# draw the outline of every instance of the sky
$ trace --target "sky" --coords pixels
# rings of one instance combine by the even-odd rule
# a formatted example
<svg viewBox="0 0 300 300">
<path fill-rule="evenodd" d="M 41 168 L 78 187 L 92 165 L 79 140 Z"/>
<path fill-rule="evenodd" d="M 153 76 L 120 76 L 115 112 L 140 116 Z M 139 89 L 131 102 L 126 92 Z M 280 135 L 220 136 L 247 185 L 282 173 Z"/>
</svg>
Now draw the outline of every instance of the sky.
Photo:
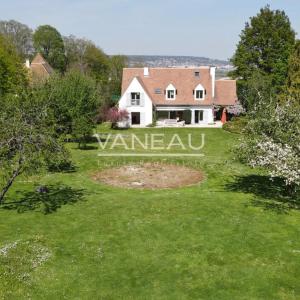
<svg viewBox="0 0 300 300">
<path fill-rule="evenodd" d="M 300 0 L 270 0 L 266 2 L 257 0 L 147 0 L 15 0 L 0 0 L 0 20 L 14 19 L 27 25 L 34 29 L 41 25 L 48 24 L 54 26 L 63 36 L 72 34 L 78 37 L 84 37 L 93 41 L 108 54 L 143 55 L 172 55 L 201 56 L 222 59 L 228 59 L 233 55 L 240 33 L 249 17 L 256 15 L 260 8 L 268 4 L 274 9 L 283 9 L 289 17 L 295 31 L 300 33 Z"/>
</svg>

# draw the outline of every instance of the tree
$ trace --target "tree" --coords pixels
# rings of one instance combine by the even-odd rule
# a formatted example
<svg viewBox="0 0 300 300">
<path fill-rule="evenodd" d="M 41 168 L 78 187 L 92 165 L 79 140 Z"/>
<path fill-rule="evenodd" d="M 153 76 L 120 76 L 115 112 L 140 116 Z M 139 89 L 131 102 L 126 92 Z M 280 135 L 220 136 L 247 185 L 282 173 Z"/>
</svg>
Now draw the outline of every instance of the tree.
<svg viewBox="0 0 300 300">
<path fill-rule="evenodd" d="M 290 57 L 288 65 L 288 73 L 287 82 L 286 86 L 284 90 L 287 95 L 290 99 L 297 99 L 298 101 L 299 106 L 300 104 L 300 41 L 298 40 L 295 45 L 294 51 Z"/>
<path fill-rule="evenodd" d="M 116 55 L 111 57 L 110 58 L 109 64 L 110 68 L 110 83 L 109 81 L 111 95 L 117 97 L 121 95 L 121 88 L 122 80 L 123 68 L 127 67 L 128 63 L 128 60 L 126 56 L 120 55 Z"/>
<path fill-rule="evenodd" d="M 290 96 L 279 104 L 277 98 L 266 101 L 263 97 L 258 94 L 257 97 L 258 100 L 254 110 L 249 113 L 248 123 L 245 129 L 241 144 L 238 149 L 238 154 L 241 160 L 254 167 L 257 166 L 263 167 L 268 170 L 271 177 L 279 177 L 284 179 L 288 190 L 294 192 L 300 187 L 300 120 L 300 107 L 297 103 L 299 99 L 291 101 Z"/>
<path fill-rule="evenodd" d="M 92 42 L 88 40 L 84 39 L 76 38 L 75 36 L 71 35 L 67 37 L 64 37 L 64 42 L 66 54 L 67 62 L 68 69 L 77 69 L 81 72 L 84 73 L 87 71 L 87 67 L 85 58 L 86 50 L 88 46 L 92 45 Z"/>
<path fill-rule="evenodd" d="M 64 37 L 64 42 L 65 46 L 68 65 L 68 69 L 76 69 L 83 73 L 91 76 L 99 82 L 108 82 L 109 68 L 110 66 L 109 61 L 109 57 L 98 47 L 92 42 L 88 40 L 84 39 L 77 38 L 72 35 L 68 37 Z"/>
<path fill-rule="evenodd" d="M 252 77 L 253 73 L 259 73 L 263 76 L 267 77 L 276 93 L 280 91 L 286 79 L 288 70 L 288 60 L 295 43 L 295 33 L 291 26 L 289 19 L 284 11 L 277 10 L 273 11 L 268 5 L 260 10 L 258 14 L 250 19 L 250 23 L 246 23 L 245 27 L 240 36 L 240 40 L 237 46 L 236 52 L 231 60 L 236 69 L 230 74 L 238 80 L 238 90 L 239 98 L 247 108 L 249 106 L 244 95 L 247 88 L 247 81 Z"/>
<path fill-rule="evenodd" d="M 127 110 L 125 109 L 120 109 L 120 110 L 116 107 L 112 107 L 108 109 L 105 114 L 106 121 L 112 122 L 111 123 L 111 128 L 117 128 L 119 122 L 127 122 L 129 118 L 129 114 Z"/>
<path fill-rule="evenodd" d="M 58 31 L 53 27 L 49 25 L 44 25 L 38 27 L 33 36 L 34 44 L 36 51 L 41 53 L 43 56 L 53 68 L 59 70 L 60 72 L 64 72 L 66 67 L 66 61 L 64 45 L 62 37 Z"/>
<path fill-rule="evenodd" d="M 10 20 L 8 21 L 0 21 L 0 33 L 2 34 L 6 37 L 12 42 L 21 58 L 24 59 L 31 56 L 33 53 L 33 49 L 32 30 L 26 25 L 18 22 L 14 20 Z"/>
<path fill-rule="evenodd" d="M 54 120 L 50 109 L 48 103 L 44 102 L 33 92 L 26 90 L 17 94 L 11 94 L 1 98 L 0 103 L 1 104 L 0 117 L 0 204 L 4 203 L 4 197 L 17 177 L 22 174 L 30 174 L 48 165 L 50 161 L 55 161 L 60 157 L 65 157 L 66 153 L 62 143 L 61 144 L 55 131 Z"/>
<path fill-rule="evenodd" d="M 26 72 L 22 63 L 13 46 L 9 40 L 0 35 L 0 97 L 9 92 L 16 92 L 16 90 L 20 89 L 26 85 L 27 81 Z"/>
<path fill-rule="evenodd" d="M 85 53 L 84 59 L 87 66 L 87 73 L 94 78 L 100 83 L 104 84 L 107 83 L 108 79 L 109 69 L 109 60 L 107 55 L 99 48 L 93 44 L 91 44 L 87 46 Z"/>
<path fill-rule="evenodd" d="M 75 70 L 67 72 L 64 76 L 59 75 L 51 77 L 44 86 L 40 96 L 42 98 L 49 102 L 49 106 L 53 108 L 54 115 L 56 122 L 56 131 L 60 134 L 71 134 L 79 141 L 79 147 L 85 146 L 89 136 L 92 134 L 92 131 L 95 126 L 95 120 L 97 109 L 100 105 L 100 98 L 96 82 L 91 78 Z"/>
</svg>

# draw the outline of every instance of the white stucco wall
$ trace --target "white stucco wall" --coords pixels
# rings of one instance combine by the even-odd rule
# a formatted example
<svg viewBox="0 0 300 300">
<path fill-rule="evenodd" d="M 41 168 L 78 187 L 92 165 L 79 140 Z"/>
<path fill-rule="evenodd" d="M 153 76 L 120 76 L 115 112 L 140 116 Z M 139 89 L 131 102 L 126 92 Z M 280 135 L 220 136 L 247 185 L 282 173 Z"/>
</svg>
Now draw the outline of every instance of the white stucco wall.
<svg viewBox="0 0 300 300">
<path fill-rule="evenodd" d="M 207 124 L 212 123 L 214 122 L 213 115 L 213 111 L 211 107 L 196 107 L 198 108 L 193 108 L 193 110 L 202 110 L 203 112 L 203 121 L 199 121 L 199 123 L 203 124 Z"/>
<path fill-rule="evenodd" d="M 131 116 L 131 112 L 140 112 L 140 126 L 143 127 L 152 124 L 153 114 L 153 107 L 152 102 L 150 98 L 143 88 L 139 81 L 135 78 L 134 78 L 125 92 L 119 101 L 119 108 L 122 109 L 126 109 L 129 113 L 130 117 Z M 128 102 L 128 95 L 133 92 L 141 93 L 141 97 L 143 106 L 131 106 Z M 131 126 L 131 118 L 129 121 Z"/>
</svg>

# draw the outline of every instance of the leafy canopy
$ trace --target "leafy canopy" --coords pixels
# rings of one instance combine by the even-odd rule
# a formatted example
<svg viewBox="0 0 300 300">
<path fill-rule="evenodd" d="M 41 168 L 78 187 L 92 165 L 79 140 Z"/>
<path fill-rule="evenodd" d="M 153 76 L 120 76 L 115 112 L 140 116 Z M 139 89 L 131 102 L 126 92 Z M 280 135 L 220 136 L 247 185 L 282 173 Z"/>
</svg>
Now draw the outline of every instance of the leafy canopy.
<svg viewBox="0 0 300 300">
<path fill-rule="evenodd" d="M 25 69 L 13 45 L 4 37 L 0 33 L 0 97 L 9 92 L 15 92 L 19 89 L 24 87 L 27 83 L 27 78 Z"/>
<path fill-rule="evenodd" d="M 247 89 L 247 81 L 255 74 L 259 73 L 263 76 L 267 77 L 275 92 L 279 91 L 285 82 L 288 70 L 288 60 L 295 43 L 295 33 L 291 26 L 289 19 L 284 11 L 276 10 L 271 10 L 268 5 L 260 10 L 258 14 L 250 19 L 250 23 L 247 22 L 244 29 L 240 35 L 240 39 L 235 53 L 231 61 L 236 68 L 231 74 L 234 77 L 239 79 L 238 86 L 239 99 L 248 107 L 247 99 L 244 94 Z"/>
<path fill-rule="evenodd" d="M 21 23 L 14 20 L 11 20 L 7 21 L 0 21 L 0 33 L 4 35 L 6 37 L 12 42 L 16 49 L 18 53 L 23 59 L 27 58 L 33 54 L 34 50 L 33 50 L 32 29 L 31 29 L 26 25 Z"/>
<path fill-rule="evenodd" d="M 84 144 L 95 126 L 95 118 L 97 111 L 97 109 L 100 105 L 100 99 L 97 86 L 95 80 L 75 70 L 73 70 L 68 72 L 63 76 L 58 75 L 51 77 L 41 91 L 40 97 L 46 100 L 52 108 L 54 113 L 54 117 L 56 121 L 56 129 L 59 134 L 71 134 L 80 141 L 79 142 Z"/>
<path fill-rule="evenodd" d="M 67 157 L 63 145 L 60 141 L 55 130 L 55 120 L 48 103 L 43 101 L 35 91 L 25 90 L 16 94 L 10 94 L 0 99 L 1 110 L 0 111 L 0 205 L 4 200 L 4 196 L 12 185 L 15 180 L 20 174 L 25 173 L 32 174 L 41 168 L 49 166 L 51 162 L 55 162 L 59 159 Z"/>
<path fill-rule="evenodd" d="M 66 61 L 64 45 L 62 37 L 58 31 L 53 27 L 49 25 L 44 25 L 38 27 L 33 36 L 35 50 L 43 55 L 43 56 L 49 63 L 52 67 L 62 72 L 65 71 L 66 65 Z"/>
</svg>

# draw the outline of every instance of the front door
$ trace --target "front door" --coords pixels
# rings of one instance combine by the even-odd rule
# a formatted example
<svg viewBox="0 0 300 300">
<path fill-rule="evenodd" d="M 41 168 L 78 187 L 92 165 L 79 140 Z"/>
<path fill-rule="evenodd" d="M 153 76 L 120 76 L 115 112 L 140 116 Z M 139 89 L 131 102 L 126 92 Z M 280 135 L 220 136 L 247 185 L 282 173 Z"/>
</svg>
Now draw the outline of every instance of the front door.
<svg viewBox="0 0 300 300">
<path fill-rule="evenodd" d="M 140 125 L 140 112 L 132 112 L 131 115 L 131 121 L 132 125 Z"/>
</svg>

